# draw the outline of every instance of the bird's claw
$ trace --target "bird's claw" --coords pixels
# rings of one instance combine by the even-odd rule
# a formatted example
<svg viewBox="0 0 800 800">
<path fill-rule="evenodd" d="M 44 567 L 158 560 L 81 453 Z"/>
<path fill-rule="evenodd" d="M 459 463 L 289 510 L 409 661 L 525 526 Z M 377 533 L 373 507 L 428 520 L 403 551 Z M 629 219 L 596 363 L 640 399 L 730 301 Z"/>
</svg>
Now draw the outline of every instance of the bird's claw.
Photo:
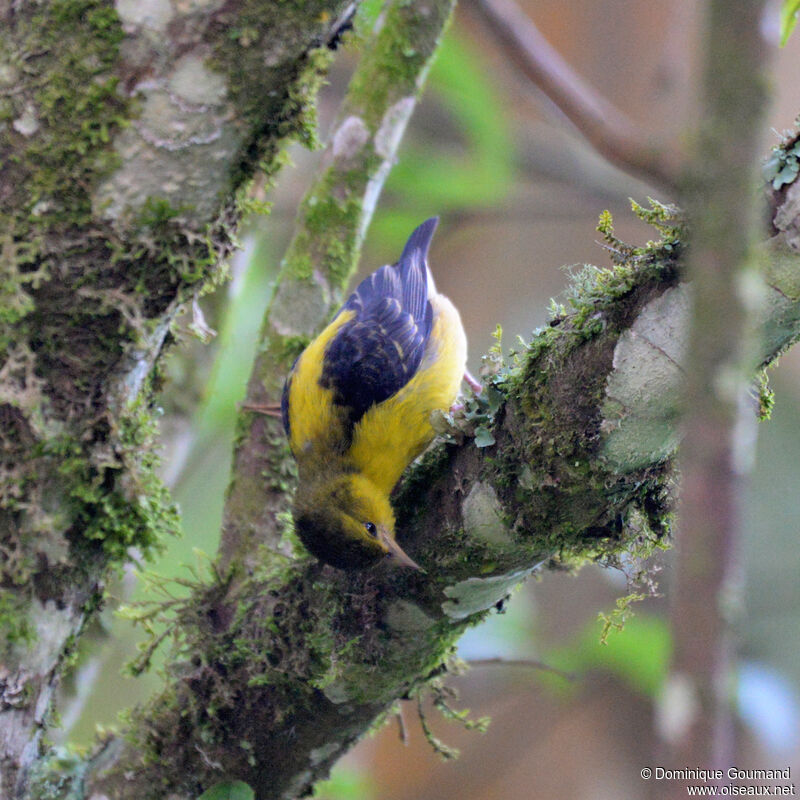
<svg viewBox="0 0 800 800">
<path fill-rule="evenodd" d="M 241 404 L 240 409 L 243 411 L 248 411 L 278 418 L 282 416 L 281 408 L 280 404 L 276 403 L 255 404 L 246 402 Z"/>
<path fill-rule="evenodd" d="M 469 386 L 476 395 L 480 395 L 483 387 L 481 383 L 467 370 L 465 370 L 463 378 L 464 382 Z"/>
</svg>

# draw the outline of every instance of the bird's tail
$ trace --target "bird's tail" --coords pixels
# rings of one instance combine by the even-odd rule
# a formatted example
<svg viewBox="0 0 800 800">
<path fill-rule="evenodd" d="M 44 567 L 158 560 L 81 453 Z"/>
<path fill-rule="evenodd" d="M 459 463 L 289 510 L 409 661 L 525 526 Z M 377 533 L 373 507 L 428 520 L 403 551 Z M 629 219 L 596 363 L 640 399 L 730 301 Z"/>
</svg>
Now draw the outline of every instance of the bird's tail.
<svg viewBox="0 0 800 800">
<path fill-rule="evenodd" d="M 399 260 L 398 264 L 403 264 L 411 261 L 424 263 L 427 257 L 428 250 L 439 221 L 439 216 L 428 219 L 417 227 L 410 236 L 406 244 Z"/>
<path fill-rule="evenodd" d="M 409 308 L 414 308 L 418 306 L 422 309 L 428 297 L 436 293 L 436 289 L 430 272 L 427 268 L 427 255 L 431 242 L 439 221 L 439 217 L 432 217 L 421 224 L 411 234 L 398 261 L 396 266 L 399 271 L 404 292 L 404 305 Z"/>
</svg>

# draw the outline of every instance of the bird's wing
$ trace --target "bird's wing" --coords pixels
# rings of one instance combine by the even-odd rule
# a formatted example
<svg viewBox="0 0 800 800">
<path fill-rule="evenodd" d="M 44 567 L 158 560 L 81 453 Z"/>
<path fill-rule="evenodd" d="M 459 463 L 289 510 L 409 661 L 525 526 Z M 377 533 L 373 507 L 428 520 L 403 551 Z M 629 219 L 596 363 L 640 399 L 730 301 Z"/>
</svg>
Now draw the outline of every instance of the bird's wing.
<svg viewBox="0 0 800 800">
<path fill-rule="evenodd" d="M 353 311 L 355 316 L 339 329 L 326 348 L 320 384 L 332 390 L 335 404 L 346 410 L 350 430 L 369 408 L 386 400 L 398 391 L 413 377 L 419 366 L 431 331 L 433 312 L 428 299 L 428 278 L 426 255 L 438 220 L 434 218 L 422 224 L 411 235 L 397 264 L 380 268 L 361 283 L 342 308 L 342 312 Z"/>
</svg>

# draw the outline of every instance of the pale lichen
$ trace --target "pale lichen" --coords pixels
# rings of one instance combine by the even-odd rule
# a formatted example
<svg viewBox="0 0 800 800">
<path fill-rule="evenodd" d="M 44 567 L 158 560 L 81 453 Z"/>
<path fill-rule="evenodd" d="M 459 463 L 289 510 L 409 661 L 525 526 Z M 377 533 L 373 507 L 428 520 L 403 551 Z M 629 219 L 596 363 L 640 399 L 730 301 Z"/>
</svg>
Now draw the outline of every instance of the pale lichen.
<svg viewBox="0 0 800 800">
<path fill-rule="evenodd" d="M 478 481 L 472 487 L 463 501 L 461 510 L 465 534 L 470 537 L 488 542 L 492 544 L 510 544 L 512 539 L 507 528 L 502 519 L 503 509 L 496 492 L 491 485 Z"/>
<path fill-rule="evenodd" d="M 606 382 L 606 399 L 603 405 L 601 429 L 604 434 L 603 454 L 617 471 L 625 472 L 666 459 L 675 451 L 679 441 L 677 428 L 683 373 L 681 365 L 686 344 L 686 326 L 689 316 L 690 295 L 686 284 L 668 289 L 646 305 L 638 315 L 632 326 L 621 334 L 614 349 L 612 368 Z"/>
<path fill-rule="evenodd" d="M 397 599 L 386 610 L 384 619 L 389 628 L 400 633 L 429 631 L 435 624 L 435 620 L 411 600 Z"/>
<path fill-rule="evenodd" d="M 444 593 L 449 599 L 442 603 L 441 607 L 445 614 L 452 619 L 459 620 L 466 619 L 482 611 L 490 609 L 504 598 L 523 580 L 541 566 L 540 562 L 527 567 L 505 574 L 480 578 L 472 577 L 462 581 L 452 586 L 445 587 Z"/>
</svg>

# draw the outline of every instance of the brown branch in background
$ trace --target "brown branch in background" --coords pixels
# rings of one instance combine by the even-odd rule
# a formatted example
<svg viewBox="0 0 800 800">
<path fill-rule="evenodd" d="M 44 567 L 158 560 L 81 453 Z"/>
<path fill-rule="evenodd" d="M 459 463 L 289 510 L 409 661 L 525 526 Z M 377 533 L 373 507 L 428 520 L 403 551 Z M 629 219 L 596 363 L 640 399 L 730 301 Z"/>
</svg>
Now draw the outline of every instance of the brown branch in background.
<svg viewBox="0 0 800 800">
<path fill-rule="evenodd" d="M 660 144 L 647 142 L 647 133 L 640 129 L 619 110 L 576 74 L 561 56 L 547 41 L 532 21 L 513 0 L 473 0 L 472 7 L 478 11 L 485 23 L 516 67 L 559 108 L 597 152 L 617 167 L 658 186 L 674 196 L 682 162 L 681 155 Z"/>
<path fill-rule="evenodd" d="M 737 557 L 740 543 L 743 486 L 755 437 L 751 435 L 756 412 L 748 400 L 748 389 L 757 361 L 757 336 L 751 310 L 761 297 L 751 251 L 758 229 L 757 163 L 763 150 L 764 116 L 767 104 L 766 66 L 769 60 L 760 28 L 764 0 L 712 0 L 707 4 L 701 103 L 705 113 L 691 136 L 695 146 L 682 183 L 681 199 L 692 225 L 685 272 L 692 285 L 693 305 L 686 361 L 684 436 L 680 457 L 682 485 L 677 531 L 676 578 L 672 593 L 673 664 L 659 711 L 659 730 L 668 753 L 663 766 L 723 769 L 737 763 L 733 719 L 733 646 L 730 617 L 738 576 Z M 685 786 L 672 781 L 659 797 L 685 797 Z"/>
</svg>

